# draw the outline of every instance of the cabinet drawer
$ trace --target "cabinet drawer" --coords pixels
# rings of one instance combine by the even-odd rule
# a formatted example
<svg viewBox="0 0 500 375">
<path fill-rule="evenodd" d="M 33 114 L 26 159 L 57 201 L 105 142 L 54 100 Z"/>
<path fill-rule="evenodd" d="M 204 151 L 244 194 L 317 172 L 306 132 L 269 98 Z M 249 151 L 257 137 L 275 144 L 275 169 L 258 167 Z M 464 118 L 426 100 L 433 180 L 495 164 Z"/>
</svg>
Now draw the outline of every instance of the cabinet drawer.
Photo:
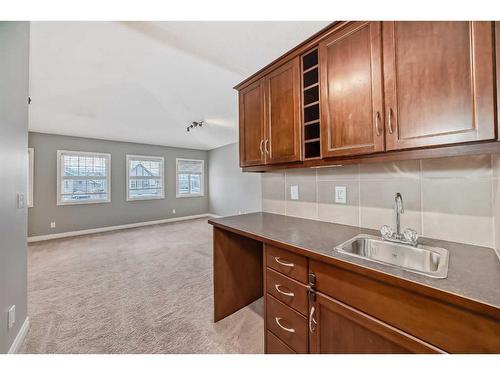
<svg viewBox="0 0 500 375">
<path fill-rule="evenodd" d="M 269 331 L 267 331 L 266 334 L 266 343 L 267 347 L 266 354 L 296 354 L 295 352 L 279 339 L 273 334 Z"/>
<path fill-rule="evenodd" d="M 462 308 L 458 306 L 417 293 L 399 286 L 380 281 L 370 277 L 316 261 L 310 261 L 310 270 L 316 275 L 316 289 L 323 293 L 426 342 L 449 353 L 477 353 L 500 352 L 500 321 Z"/>
<path fill-rule="evenodd" d="M 307 287 L 290 278 L 283 275 L 267 267 L 266 272 L 266 291 L 277 299 L 304 315 L 307 315 L 308 307 L 308 300 Z"/>
<path fill-rule="evenodd" d="M 307 275 L 308 271 L 307 262 L 307 258 L 270 245 L 265 245 L 266 253 L 266 265 L 275 270 L 304 284 L 307 284 Z"/>
<path fill-rule="evenodd" d="M 284 304 L 280 302 L 268 294 L 266 296 L 266 324 L 268 329 L 292 349 L 298 353 L 308 353 L 308 338 L 307 319 Z"/>
</svg>

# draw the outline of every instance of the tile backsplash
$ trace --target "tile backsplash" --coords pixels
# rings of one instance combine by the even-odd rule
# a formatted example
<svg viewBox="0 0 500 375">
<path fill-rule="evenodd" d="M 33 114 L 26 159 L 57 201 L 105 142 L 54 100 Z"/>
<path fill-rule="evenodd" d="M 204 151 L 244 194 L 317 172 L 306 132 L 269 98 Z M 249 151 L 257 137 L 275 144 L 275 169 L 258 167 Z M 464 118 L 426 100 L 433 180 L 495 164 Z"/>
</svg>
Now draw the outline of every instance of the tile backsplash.
<svg viewBox="0 0 500 375">
<path fill-rule="evenodd" d="M 500 248 L 500 155 L 479 155 L 437 159 L 416 160 L 375 164 L 367 164 L 310 169 L 290 169 L 276 172 L 264 173 L 262 177 L 263 211 L 349 225 L 378 229 L 385 224 L 394 225 L 394 196 L 398 191 L 402 194 L 405 211 L 401 218 L 403 228 L 412 227 L 422 236 L 490 247 Z M 343 186 L 347 188 L 346 204 L 335 204 L 335 186 Z M 291 185 L 299 185 L 299 200 L 291 200 L 290 190 Z"/>
</svg>

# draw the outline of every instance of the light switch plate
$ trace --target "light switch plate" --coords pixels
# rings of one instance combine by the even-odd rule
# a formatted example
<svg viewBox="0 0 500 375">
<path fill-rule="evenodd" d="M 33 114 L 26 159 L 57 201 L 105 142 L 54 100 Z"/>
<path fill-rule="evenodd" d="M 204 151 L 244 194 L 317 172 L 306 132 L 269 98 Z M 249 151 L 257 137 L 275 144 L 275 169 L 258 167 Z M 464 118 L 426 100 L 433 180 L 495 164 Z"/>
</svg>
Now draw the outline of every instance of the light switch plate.
<svg viewBox="0 0 500 375">
<path fill-rule="evenodd" d="M 15 313 L 15 305 L 14 305 L 10 307 L 8 311 L 8 328 L 11 329 L 14 325 L 16 320 Z"/>
<path fill-rule="evenodd" d="M 346 186 L 335 186 L 335 203 L 347 204 L 346 203 Z"/>
<path fill-rule="evenodd" d="M 291 200 L 299 200 L 299 186 L 297 185 L 291 185 L 290 188 L 290 194 Z"/>
<path fill-rule="evenodd" d="M 17 208 L 20 209 L 25 208 L 26 206 L 25 194 L 23 193 L 18 193 L 17 196 Z"/>
</svg>

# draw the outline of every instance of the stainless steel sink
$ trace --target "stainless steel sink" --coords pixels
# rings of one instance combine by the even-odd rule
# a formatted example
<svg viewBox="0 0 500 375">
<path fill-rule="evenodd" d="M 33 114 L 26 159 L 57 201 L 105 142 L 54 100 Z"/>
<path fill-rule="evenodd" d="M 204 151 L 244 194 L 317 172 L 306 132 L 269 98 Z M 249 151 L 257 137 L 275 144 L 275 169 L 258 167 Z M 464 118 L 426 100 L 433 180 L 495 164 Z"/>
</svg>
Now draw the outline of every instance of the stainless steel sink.
<svg viewBox="0 0 500 375">
<path fill-rule="evenodd" d="M 435 278 L 447 278 L 449 259 L 449 253 L 447 249 L 420 245 L 414 246 L 386 241 L 381 238 L 374 236 L 361 234 L 334 248 L 341 253 L 375 262 L 389 265 L 397 267 L 401 269 Z"/>
</svg>

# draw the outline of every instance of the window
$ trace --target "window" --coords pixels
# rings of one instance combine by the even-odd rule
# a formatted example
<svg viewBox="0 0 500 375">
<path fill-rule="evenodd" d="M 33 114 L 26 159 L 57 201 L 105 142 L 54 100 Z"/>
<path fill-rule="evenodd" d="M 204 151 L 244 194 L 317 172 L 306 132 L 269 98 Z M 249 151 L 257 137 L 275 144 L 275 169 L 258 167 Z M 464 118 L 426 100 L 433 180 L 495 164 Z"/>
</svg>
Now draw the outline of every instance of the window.
<svg viewBox="0 0 500 375">
<path fill-rule="evenodd" d="M 32 148 L 28 148 L 28 161 L 27 182 L 27 190 L 28 188 L 26 203 L 27 203 L 27 207 L 33 207 L 33 189 L 34 183 L 33 185 L 34 171 L 34 149 Z"/>
<path fill-rule="evenodd" d="M 111 154 L 85 152 L 63 151 L 59 150 L 57 153 L 57 204 L 61 205 L 111 202 L 111 197 L 110 162 Z"/>
<path fill-rule="evenodd" d="M 187 197 L 204 196 L 204 160 L 182 159 L 176 159 L 177 169 L 177 197 Z"/>
<path fill-rule="evenodd" d="M 145 156 L 127 155 L 127 201 L 135 200 L 162 199 L 165 197 L 164 190 L 164 157 Z"/>
</svg>

